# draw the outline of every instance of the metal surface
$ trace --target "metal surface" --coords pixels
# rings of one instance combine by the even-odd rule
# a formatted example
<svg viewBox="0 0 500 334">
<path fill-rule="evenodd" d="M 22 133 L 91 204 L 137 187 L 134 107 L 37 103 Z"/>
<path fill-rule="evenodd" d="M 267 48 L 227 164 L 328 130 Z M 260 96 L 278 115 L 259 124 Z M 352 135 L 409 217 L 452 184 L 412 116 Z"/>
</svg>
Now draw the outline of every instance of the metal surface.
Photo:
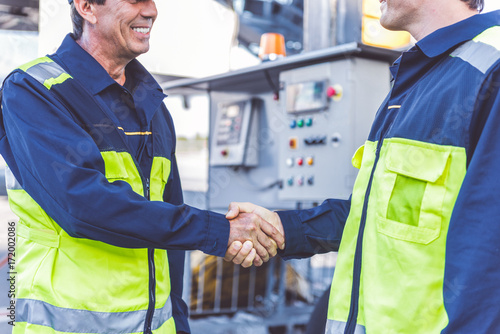
<svg viewBox="0 0 500 334">
<path fill-rule="evenodd" d="M 337 4 L 337 0 L 305 0 L 304 5 L 304 25 L 303 50 L 306 52 L 327 48 L 336 45 L 336 24 Z"/>
<path fill-rule="evenodd" d="M 278 193 L 279 189 L 278 164 L 279 133 L 287 126 L 287 121 L 279 112 L 282 100 L 274 100 L 272 91 L 259 94 L 235 93 L 212 91 L 210 95 L 210 131 L 211 135 L 217 127 L 216 120 L 216 111 L 221 103 L 228 104 L 235 102 L 254 99 L 261 101 L 260 105 L 258 125 L 252 125 L 256 133 L 252 138 L 257 138 L 257 143 L 251 145 L 251 149 L 258 155 L 258 163 L 257 167 L 229 166 L 209 166 L 208 189 L 206 196 L 208 209 L 223 212 L 227 209 L 228 204 L 233 201 L 243 202 L 248 201 L 273 209 L 294 209 L 294 203 L 278 200 Z M 220 154 L 220 148 L 210 144 L 209 149 L 209 156 Z M 214 140 L 210 137 L 209 142 Z"/>
<path fill-rule="evenodd" d="M 260 101 L 255 99 L 250 100 L 238 101 L 227 103 L 221 103 L 213 110 L 215 114 L 216 124 L 211 135 L 211 145 L 212 153 L 210 157 L 210 166 L 234 166 L 253 167 L 258 165 L 258 126 L 260 107 Z"/>
<path fill-rule="evenodd" d="M 163 84 L 162 86 L 167 94 L 191 94 L 202 91 L 221 91 L 231 93 L 241 92 L 239 93 L 259 94 L 267 92 L 279 92 L 279 74 L 284 71 L 296 68 L 353 56 L 357 57 L 381 60 L 391 64 L 400 54 L 400 52 L 368 46 L 357 43 L 350 43 L 332 47 L 327 49 L 317 50 L 304 54 L 287 57 L 271 62 L 264 63 L 254 66 L 218 75 L 197 79 L 184 79 L 172 81 Z"/>
<path fill-rule="evenodd" d="M 38 8 L 39 6 L 39 0 L 0 0 L 0 5 L 6 5 L 14 7 L 23 7 Z"/>
<path fill-rule="evenodd" d="M 387 63 L 361 58 L 347 58 L 283 72 L 279 78 L 284 87 L 282 99 L 286 101 L 300 99 L 303 103 L 311 103 L 309 94 L 300 91 L 300 96 L 294 96 L 288 87 L 294 88 L 299 84 L 321 81 L 328 84 L 318 86 L 314 93 L 328 99 L 325 108 L 303 112 L 291 112 L 284 107 L 281 111 L 288 121 L 288 126 L 280 132 L 279 161 L 279 176 L 284 185 L 279 194 L 280 200 L 304 201 L 306 200 L 320 202 L 327 198 L 336 198 L 347 199 L 351 194 L 357 171 L 351 164 L 351 159 L 357 148 L 364 144 L 369 132 L 371 124 L 381 102 L 389 90 L 390 75 Z M 339 96 L 327 98 L 327 89 L 336 87 L 339 91 Z"/>
</svg>

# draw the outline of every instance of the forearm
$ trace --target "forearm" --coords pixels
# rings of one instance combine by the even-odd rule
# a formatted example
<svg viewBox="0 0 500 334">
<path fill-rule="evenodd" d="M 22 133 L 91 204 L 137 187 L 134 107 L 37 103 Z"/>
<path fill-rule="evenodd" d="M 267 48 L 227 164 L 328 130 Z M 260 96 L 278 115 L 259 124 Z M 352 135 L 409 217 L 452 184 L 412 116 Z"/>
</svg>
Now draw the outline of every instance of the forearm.
<svg viewBox="0 0 500 334">
<path fill-rule="evenodd" d="M 6 83 L 2 115 L 7 139 L 2 139 L 2 152 L 7 152 L 5 159 L 22 187 L 55 222 L 71 236 L 96 240 L 122 247 L 135 248 L 198 249 L 213 255 L 225 255 L 229 234 L 229 222 L 221 215 L 197 209 L 189 206 L 149 201 L 140 194 L 135 193 L 129 184 L 123 181 L 108 182 L 105 176 L 105 166 L 101 153 L 91 137 L 79 126 L 65 110 L 63 105 L 41 89 L 28 78 L 18 77 Z M 30 110 L 25 106 L 36 106 L 36 111 Z"/>
<path fill-rule="evenodd" d="M 285 237 L 285 250 L 278 253 L 285 259 L 310 257 L 315 254 L 337 251 L 339 246 L 343 230 L 350 208 L 350 200 L 340 200 L 328 199 L 319 206 L 311 209 L 305 210 L 278 211 L 284 229 Z"/>
</svg>

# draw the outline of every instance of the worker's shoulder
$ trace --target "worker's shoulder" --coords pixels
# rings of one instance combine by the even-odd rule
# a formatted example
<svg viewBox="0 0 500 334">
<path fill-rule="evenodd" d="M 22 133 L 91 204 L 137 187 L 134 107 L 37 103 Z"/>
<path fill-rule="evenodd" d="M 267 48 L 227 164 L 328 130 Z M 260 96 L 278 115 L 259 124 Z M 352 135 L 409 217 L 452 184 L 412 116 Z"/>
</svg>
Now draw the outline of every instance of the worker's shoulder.
<svg viewBox="0 0 500 334">
<path fill-rule="evenodd" d="M 65 70 L 56 62 L 52 58 L 45 56 L 33 60 L 19 67 L 18 70 L 25 73 L 33 78 L 41 84 L 49 91 L 54 84 L 60 84 L 72 76 Z"/>
<path fill-rule="evenodd" d="M 493 68 L 497 68 L 500 60 L 500 26 L 494 26 L 485 30 L 472 39 L 459 46 L 451 55 L 451 56 L 460 58 L 484 74 L 490 72 Z"/>
<path fill-rule="evenodd" d="M 39 104 L 42 100 L 52 104 L 60 105 L 57 98 L 50 91 L 53 85 L 63 82 L 71 76 L 62 69 L 61 66 L 48 57 L 40 57 L 18 67 L 8 74 L 2 85 L 2 89 L 3 99 L 6 104 L 9 101 L 20 100 L 28 104 L 36 103 Z"/>
</svg>

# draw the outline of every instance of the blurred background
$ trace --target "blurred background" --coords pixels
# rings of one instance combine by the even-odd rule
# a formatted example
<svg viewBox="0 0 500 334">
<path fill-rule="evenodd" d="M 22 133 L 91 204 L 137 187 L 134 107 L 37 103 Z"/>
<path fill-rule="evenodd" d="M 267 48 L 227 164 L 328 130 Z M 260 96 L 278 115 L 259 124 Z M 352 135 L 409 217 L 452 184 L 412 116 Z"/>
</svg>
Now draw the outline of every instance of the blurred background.
<svg viewBox="0 0 500 334">
<path fill-rule="evenodd" d="M 249 201 L 275 210 L 313 207 L 326 198 L 348 198 L 357 172 L 349 163 L 356 148 L 362 144 L 378 106 L 389 89 L 389 66 L 401 51 L 411 46 L 413 39 L 407 33 L 386 31 L 379 24 L 379 0 L 157 0 L 159 16 L 152 31 L 150 52 L 138 58 L 155 76 L 169 96 L 164 100 L 174 119 L 177 135 L 177 155 L 186 204 L 224 213 L 230 201 Z M 275 259 L 261 268 L 244 269 L 198 252 L 191 252 L 186 260 L 184 297 L 190 306 L 192 333 L 306 333 L 314 309 L 325 312 L 325 304 L 335 265 L 336 253 L 317 255 L 310 259 L 286 261 Z M 37 57 L 54 52 L 71 28 L 67 0 L 0 0 L 0 82 L 15 68 Z M 0 275 L 7 278 L 7 223 L 17 219 L 8 208 L 3 168 L 5 164 L 0 158 Z M 7 281 L 2 278 L 0 282 L 0 333 L 10 333 L 6 307 L 9 303 Z M 485 11 L 500 9 L 500 0 L 485 0 Z"/>
</svg>

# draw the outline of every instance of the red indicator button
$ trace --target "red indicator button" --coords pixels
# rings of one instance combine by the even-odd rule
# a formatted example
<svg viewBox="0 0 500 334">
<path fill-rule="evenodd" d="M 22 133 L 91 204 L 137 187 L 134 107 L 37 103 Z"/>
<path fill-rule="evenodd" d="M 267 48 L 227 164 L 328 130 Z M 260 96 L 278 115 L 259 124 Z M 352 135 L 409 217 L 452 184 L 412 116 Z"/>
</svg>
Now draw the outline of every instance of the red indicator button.
<svg viewBox="0 0 500 334">
<path fill-rule="evenodd" d="M 333 87 L 331 86 L 327 88 L 327 96 L 330 98 L 338 95 L 338 93 L 336 89 Z"/>
<path fill-rule="evenodd" d="M 297 158 L 296 163 L 297 161 L 297 165 L 302 166 L 304 164 L 304 160 L 301 158 Z"/>
<path fill-rule="evenodd" d="M 220 152 L 222 156 L 226 157 L 228 154 L 229 153 L 228 150 L 225 149 Z"/>
</svg>

